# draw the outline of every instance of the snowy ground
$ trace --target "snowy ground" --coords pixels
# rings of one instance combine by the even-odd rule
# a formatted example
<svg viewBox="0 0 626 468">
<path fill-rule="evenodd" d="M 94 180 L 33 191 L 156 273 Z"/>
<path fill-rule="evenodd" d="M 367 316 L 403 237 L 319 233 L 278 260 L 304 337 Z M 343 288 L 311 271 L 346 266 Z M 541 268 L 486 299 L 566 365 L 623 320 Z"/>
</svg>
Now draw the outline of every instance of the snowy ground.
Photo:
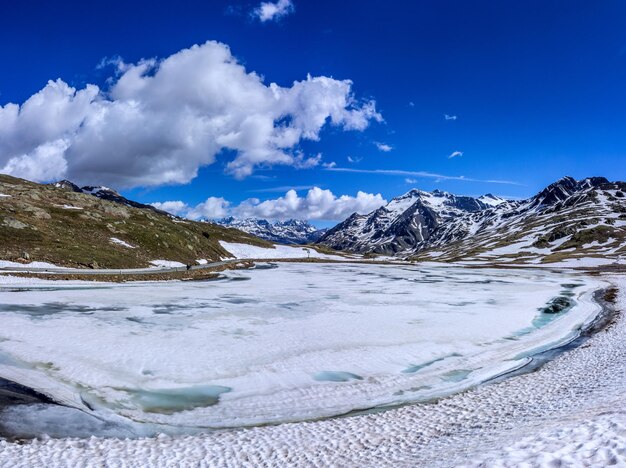
<svg viewBox="0 0 626 468">
<path fill-rule="evenodd" d="M 375 414 L 305 423 L 296 423 L 234 431 L 224 431 L 195 436 L 161 437 L 135 440 L 103 439 L 48 439 L 20 444 L 0 442 L 0 463 L 4 466 L 319 466 L 603 466 L 611 464 L 626 464 L 626 373 L 624 368 L 626 360 L 626 320 L 620 315 L 615 325 L 591 338 L 586 344 L 559 357 L 536 372 L 508 379 L 496 384 L 481 387 L 426 405 L 414 405 Z M 624 310 L 626 277 L 609 278 L 620 286 L 619 307 Z"/>
</svg>

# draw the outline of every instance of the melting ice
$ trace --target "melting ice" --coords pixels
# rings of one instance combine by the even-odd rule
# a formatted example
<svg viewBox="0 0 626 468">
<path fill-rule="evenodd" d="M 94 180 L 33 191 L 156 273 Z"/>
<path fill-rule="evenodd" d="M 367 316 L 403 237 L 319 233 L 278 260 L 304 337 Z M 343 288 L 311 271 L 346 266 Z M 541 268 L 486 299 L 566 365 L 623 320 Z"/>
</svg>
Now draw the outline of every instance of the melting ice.
<svg viewBox="0 0 626 468">
<path fill-rule="evenodd" d="M 591 293 L 599 284 L 593 280 L 545 271 L 406 266 L 282 264 L 278 267 L 226 273 L 220 280 L 205 282 L 153 282 L 122 284 L 46 283 L 1 291 L 0 376 L 39 390 L 57 401 L 106 419 L 114 418 L 159 428 L 215 428 L 303 420 L 344 414 L 354 410 L 428 400 L 459 391 L 524 364 L 535 350 L 545 349 L 573 338 L 581 324 L 592 319 L 598 308 L 591 300 Z M 573 305 L 550 315 L 546 312 L 559 296 Z"/>
</svg>

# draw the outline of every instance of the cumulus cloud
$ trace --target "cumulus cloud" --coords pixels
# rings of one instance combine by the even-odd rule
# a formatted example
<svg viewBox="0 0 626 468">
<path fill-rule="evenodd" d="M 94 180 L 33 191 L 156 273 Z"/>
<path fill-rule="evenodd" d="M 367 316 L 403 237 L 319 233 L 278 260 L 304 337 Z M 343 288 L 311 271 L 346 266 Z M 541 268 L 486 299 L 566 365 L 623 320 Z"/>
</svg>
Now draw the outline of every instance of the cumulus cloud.
<svg viewBox="0 0 626 468">
<path fill-rule="evenodd" d="M 346 195 L 337 197 L 329 190 L 325 190 L 315 186 L 307 192 L 306 196 L 300 197 L 295 190 L 290 190 L 282 197 L 261 202 L 254 199 L 244 201 L 233 210 L 233 214 L 238 217 L 255 217 L 271 219 L 286 219 L 295 218 L 311 220 L 343 220 L 354 212 L 363 213 L 368 213 L 387 203 L 380 194 L 372 194 L 359 191 L 355 197 Z"/>
<path fill-rule="evenodd" d="M 344 195 L 336 196 L 329 190 L 313 187 L 302 198 L 294 189 L 290 190 L 282 197 L 262 201 L 257 198 L 251 198 L 242 202 L 238 205 L 234 206 L 222 198 L 211 197 L 193 208 L 179 201 L 170 201 L 151 204 L 173 214 L 184 216 L 190 219 L 219 218 L 230 215 L 241 218 L 261 218 L 273 220 L 297 219 L 338 221 L 344 219 L 355 212 L 362 213 L 368 213 L 387 203 L 381 194 L 373 194 L 360 191 L 354 196 Z"/>
<path fill-rule="evenodd" d="M 362 157 L 357 157 L 347 156 L 347 158 L 348 162 L 354 164 L 358 163 L 362 161 Z M 332 167 L 328 167 L 330 168 L 334 167 L 333 165 Z"/>
<path fill-rule="evenodd" d="M 457 157 L 461 157 L 463 154 L 463 152 L 459 151 L 453 151 L 448 157 L 448 159 L 451 159 Z"/>
<path fill-rule="evenodd" d="M 227 215 L 230 203 L 221 197 L 209 197 L 203 202 L 197 205 L 188 212 L 186 216 L 192 219 L 208 218 L 209 219 L 223 217 Z"/>
<path fill-rule="evenodd" d="M 375 142 L 374 144 L 378 149 L 379 150 L 383 152 L 389 152 L 393 150 L 393 147 L 387 144 L 379 142 Z"/>
<path fill-rule="evenodd" d="M 262 22 L 273 21 L 278 20 L 285 16 L 289 15 L 295 11 L 295 6 L 291 0 L 279 0 L 275 2 L 262 2 L 257 8 L 253 10 L 253 16 Z"/>
<path fill-rule="evenodd" d="M 188 205 L 182 201 L 167 201 L 165 202 L 159 202 L 151 203 L 150 205 L 156 208 L 178 216 L 181 216 L 187 213 L 190 209 Z"/>
<path fill-rule="evenodd" d="M 29 153 L 24 154 L 11 158 L 0 172 L 11 174 L 17 177 L 32 180 L 50 180 L 62 178 L 67 168 L 67 163 L 63 156 L 65 151 L 69 147 L 69 143 L 63 139 L 59 139 L 53 141 L 44 143 L 38 146 Z"/>
<path fill-rule="evenodd" d="M 455 115 L 451 115 L 445 114 L 444 116 L 445 120 L 450 121 L 450 120 L 453 121 L 457 120 L 458 117 Z"/>
<path fill-rule="evenodd" d="M 312 167 L 321 163 L 321 155 L 307 156 L 297 149 L 303 140 L 319 140 L 322 127 L 330 125 L 346 130 L 362 131 L 373 121 L 383 121 L 373 101 L 358 101 L 352 93 L 352 81 L 310 76 L 285 88 L 273 83 L 266 85 L 258 74 L 247 71 L 233 56 L 228 46 L 213 40 L 180 51 L 162 60 L 152 59 L 129 64 L 115 58 L 115 75 L 109 79 L 110 89 L 103 91 L 93 84 L 77 91 L 61 80 L 51 81 L 40 91 L 20 105 L 10 103 L 0 107 L 0 172 L 26 175 L 35 180 L 41 181 L 64 177 L 88 184 L 106 184 L 121 188 L 187 183 L 195 177 L 199 168 L 213 163 L 220 152 L 232 156 L 226 167 L 227 172 L 238 178 L 248 177 L 258 167 L 266 168 L 279 164 L 302 168 Z"/>
<path fill-rule="evenodd" d="M 410 178 L 405 178 L 405 183 L 410 184 L 414 184 L 418 181 L 416 179 Z"/>
</svg>

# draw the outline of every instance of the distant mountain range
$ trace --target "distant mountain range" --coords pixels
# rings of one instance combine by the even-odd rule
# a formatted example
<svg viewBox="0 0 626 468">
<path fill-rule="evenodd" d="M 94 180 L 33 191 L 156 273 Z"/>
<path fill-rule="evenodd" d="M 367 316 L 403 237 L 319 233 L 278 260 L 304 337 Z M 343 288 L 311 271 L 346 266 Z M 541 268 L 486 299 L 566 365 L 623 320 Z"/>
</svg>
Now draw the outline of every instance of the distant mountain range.
<svg viewBox="0 0 626 468">
<path fill-rule="evenodd" d="M 232 217 L 228 217 L 212 221 L 216 224 L 227 227 L 235 228 L 263 239 L 284 244 L 305 244 L 317 241 L 328 229 L 324 229 L 320 230 L 306 221 L 292 219 L 284 221 L 277 221 L 273 223 L 264 219 L 251 218 L 239 219 Z"/>
<path fill-rule="evenodd" d="M 414 190 L 392 200 L 386 205 L 366 215 L 354 214 L 324 234 L 318 242 L 334 249 L 353 252 L 397 255 L 424 260 L 453 261 L 463 260 L 486 261 L 494 260 L 530 263 L 559 261 L 565 258 L 596 257 L 616 258 L 626 254 L 626 182 L 610 182 L 600 176 L 577 181 L 570 177 L 563 177 L 526 201 L 511 201 L 489 194 L 477 198 L 455 195 L 437 190 L 430 192 Z"/>
</svg>

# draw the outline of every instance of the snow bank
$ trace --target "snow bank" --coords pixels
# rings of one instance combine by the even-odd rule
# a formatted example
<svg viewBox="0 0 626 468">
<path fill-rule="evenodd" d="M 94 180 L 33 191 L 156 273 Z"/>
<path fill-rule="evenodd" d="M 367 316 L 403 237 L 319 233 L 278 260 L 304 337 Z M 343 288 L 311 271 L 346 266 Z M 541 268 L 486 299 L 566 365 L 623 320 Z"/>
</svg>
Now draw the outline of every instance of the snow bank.
<svg viewBox="0 0 626 468">
<path fill-rule="evenodd" d="M 314 249 L 310 248 L 296 247 L 281 245 L 275 245 L 275 248 L 264 248 L 247 244 L 235 243 L 220 241 L 220 245 L 229 252 L 236 258 L 243 259 L 270 259 L 293 258 L 303 258 L 342 259 L 342 257 L 335 255 L 329 255 L 320 253 Z"/>
<path fill-rule="evenodd" d="M 15 267 L 19 267 L 20 269 L 27 268 L 52 268 L 61 269 L 66 267 L 61 267 L 50 263 L 37 261 L 32 262 L 28 263 L 21 263 L 3 260 L 0 260 L 0 267 L 5 269 Z"/>
<path fill-rule="evenodd" d="M 167 260 L 154 260 L 149 262 L 151 264 L 156 267 L 163 268 L 170 268 L 185 267 L 186 265 L 180 262 Z"/>
</svg>

